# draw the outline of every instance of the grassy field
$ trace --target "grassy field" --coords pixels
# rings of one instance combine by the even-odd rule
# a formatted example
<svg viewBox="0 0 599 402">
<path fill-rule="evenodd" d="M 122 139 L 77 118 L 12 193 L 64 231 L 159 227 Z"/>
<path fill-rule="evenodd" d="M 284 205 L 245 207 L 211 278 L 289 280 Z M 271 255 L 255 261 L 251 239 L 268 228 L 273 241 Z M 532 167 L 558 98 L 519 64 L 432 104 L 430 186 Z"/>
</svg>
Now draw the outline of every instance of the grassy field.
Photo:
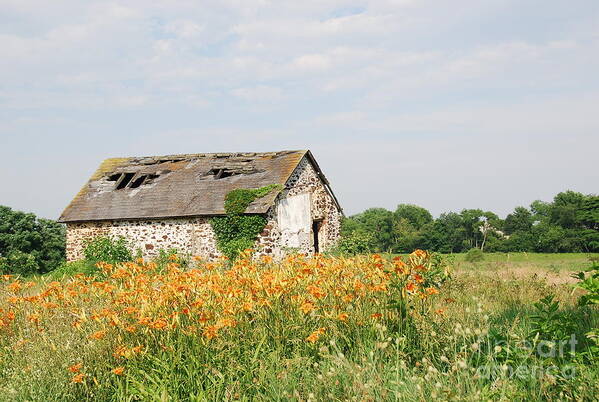
<svg viewBox="0 0 599 402">
<path fill-rule="evenodd" d="M 554 271 L 559 271 L 563 270 L 570 271 L 577 271 L 586 267 L 593 261 L 599 261 L 599 254 L 595 253 L 563 253 L 559 254 L 547 253 L 530 253 L 523 252 L 519 253 L 485 253 L 483 262 L 485 268 L 499 268 L 508 266 L 513 267 L 529 266 L 538 269 L 542 269 Z M 456 263 L 460 266 L 468 264 L 466 260 L 466 253 L 454 254 Z"/>
<path fill-rule="evenodd" d="M 551 281 L 552 275 L 563 278 L 591 264 L 588 255 L 488 254 L 482 262 L 468 263 L 459 255 L 452 258 L 453 277 L 446 278 L 446 262 L 421 254 L 394 259 L 371 256 L 351 258 L 322 257 L 309 259 L 294 256 L 282 262 L 241 260 L 231 269 L 220 263 L 195 263 L 191 270 L 175 257 L 165 266 L 138 261 L 118 266 L 104 265 L 98 277 L 70 276 L 57 281 L 43 278 L 32 282 L 17 278 L 5 278 L 0 284 L 0 399 L 5 400 L 321 400 L 595 400 L 599 392 L 599 369 L 596 349 L 585 334 L 599 327 L 597 308 L 576 306 L 579 295 L 568 281 Z"/>
</svg>

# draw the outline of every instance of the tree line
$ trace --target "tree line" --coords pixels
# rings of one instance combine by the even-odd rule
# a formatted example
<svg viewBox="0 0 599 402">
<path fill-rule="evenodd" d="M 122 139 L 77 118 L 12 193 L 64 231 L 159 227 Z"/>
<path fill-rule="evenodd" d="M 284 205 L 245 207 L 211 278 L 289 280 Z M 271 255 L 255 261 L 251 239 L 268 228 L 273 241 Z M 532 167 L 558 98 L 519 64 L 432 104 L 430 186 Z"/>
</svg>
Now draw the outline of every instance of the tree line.
<svg viewBox="0 0 599 402">
<path fill-rule="evenodd" d="M 371 208 L 343 220 L 341 246 L 349 251 L 360 252 L 366 250 L 380 252 L 404 253 L 419 249 L 424 249 L 445 253 L 463 252 L 473 248 L 491 252 L 599 252 L 599 196 L 570 191 L 565 191 L 556 195 L 551 202 L 535 201 L 528 207 L 518 206 L 504 220 L 493 212 L 480 209 L 465 209 L 460 212 L 447 212 L 434 219 L 430 212 L 422 207 L 410 204 L 399 204 L 395 211 L 390 211 L 384 208 Z"/>
</svg>

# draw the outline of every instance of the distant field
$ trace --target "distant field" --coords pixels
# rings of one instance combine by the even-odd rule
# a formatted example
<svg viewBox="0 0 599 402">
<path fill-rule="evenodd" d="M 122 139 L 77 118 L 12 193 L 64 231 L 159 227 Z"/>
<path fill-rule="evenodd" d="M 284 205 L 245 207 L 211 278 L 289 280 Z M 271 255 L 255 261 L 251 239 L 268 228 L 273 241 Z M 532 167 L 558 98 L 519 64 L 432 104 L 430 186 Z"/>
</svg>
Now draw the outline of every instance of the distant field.
<svg viewBox="0 0 599 402">
<path fill-rule="evenodd" d="M 509 265 L 516 266 L 531 265 L 550 270 L 578 270 L 587 266 L 594 260 L 599 260 L 599 253 L 531 253 L 523 252 L 521 253 L 484 253 L 484 261 L 478 263 L 472 264 L 465 261 L 466 254 L 453 254 L 455 261 L 459 266 L 468 265 L 474 265 L 476 266 L 485 265 L 490 268 L 495 267 L 500 268 Z"/>
<path fill-rule="evenodd" d="M 599 262 L 599 253 L 535 253 L 522 252 L 518 253 L 484 253 L 484 260 L 476 263 L 466 262 L 466 253 L 444 254 L 447 256 L 454 259 L 454 267 L 457 269 L 499 269 L 513 267 L 535 267 L 540 270 L 557 271 L 577 271 L 590 265 L 595 261 Z M 407 255 L 400 254 L 402 257 Z"/>
<path fill-rule="evenodd" d="M 544 280 L 549 284 L 561 284 L 577 282 L 570 276 L 592 265 L 593 261 L 599 261 L 599 253 L 523 253 L 485 253 L 483 262 L 469 262 L 465 260 L 466 253 L 447 254 L 448 258 L 453 258 L 453 269 L 456 275 L 481 273 L 487 275 L 491 275 L 503 279 L 525 279 L 531 277 Z"/>
</svg>

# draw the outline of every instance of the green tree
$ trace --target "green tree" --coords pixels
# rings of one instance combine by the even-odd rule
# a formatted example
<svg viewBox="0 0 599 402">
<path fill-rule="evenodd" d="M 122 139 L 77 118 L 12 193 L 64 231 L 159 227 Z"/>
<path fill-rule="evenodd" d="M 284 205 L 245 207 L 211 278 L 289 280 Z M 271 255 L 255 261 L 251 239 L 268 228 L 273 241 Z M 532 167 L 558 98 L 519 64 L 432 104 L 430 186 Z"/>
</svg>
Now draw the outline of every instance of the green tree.
<svg viewBox="0 0 599 402">
<path fill-rule="evenodd" d="M 460 214 L 462 218 L 462 224 L 465 235 L 464 244 L 463 242 L 462 250 L 467 250 L 473 248 L 479 248 L 482 246 L 484 239 L 484 235 L 480 227 L 487 223 L 489 227 L 489 231 L 492 233 L 497 230 L 502 226 L 502 223 L 498 216 L 492 212 L 488 211 L 483 211 L 480 209 L 463 209 Z"/>
<path fill-rule="evenodd" d="M 544 222 L 548 221 L 551 213 L 551 208 L 553 206 L 549 203 L 540 200 L 536 200 L 531 203 L 530 207 L 533 217 L 533 222 Z"/>
<path fill-rule="evenodd" d="M 0 206 L 0 268 L 3 272 L 27 274 L 48 272 L 58 267 L 64 259 L 65 253 L 65 231 L 64 226 L 50 220 L 37 218 L 34 214 L 15 211 L 5 206 Z"/>
<path fill-rule="evenodd" d="M 399 204 L 395 212 L 394 213 L 394 217 L 396 221 L 404 219 L 410 224 L 417 230 L 421 229 L 427 224 L 431 223 L 433 220 L 432 216 L 429 211 L 422 207 L 416 205 L 410 204 Z"/>
<path fill-rule="evenodd" d="M 464 223 L 461 215 L 453 212 L 443 213 L 433 222 L 425 227 L 423 231 L 423 243 L 427 249 L 440 252 L 447 253 L 458 252 L 464 250 L 464 243 L 467 237 L 467 234 L 464 228 Z"/>
<path fill-rule="evenodd" d="M 424 239 L 423 234 L 426 227 L 434 221 L 429 211 L 424 208 L 411 204 L 399 204 L 394 214 L 393 230 L 394 232 L 394 239 L 393 251 L 403 253 L 410 252 L 416 249 L 424 247 Z"/>
<path fill-rule="evenodd" d="M 578 221 L 579 213 L 585 203 L 586 199 L 585 195 L 577 192 L 569 191 L 559 193 L 555 196 L 550 208 L 549 217 L 549 221 L 553 224 L 561 227 L 565 229 L 573 229 L 578 227 L 579 219 Z"/>
<path fill-rule="evenodd" d="M 577 219 L 578 223 L 581 227 L 581 231 L 580 235 L 582 239 L 583 247 L 584 251 L 591 252 L 599 252 L 599 196 L 594 195 L 588 196 L 577 213 Z"/>
<path fill-rule="evenodd" d="M 506 234 L 512 234 L 516 232 L 528 232 L 531 230 L 533 223 L 533 215 L 526 207 L 519 206 L 514 209 L 514 212 L 508 214 L 504 222 L 503 229 Z"/>
<path fill-rule="evenodd" d="M 357 231 L 372 235 L 372 244 L 374 251 L 381 252 L 386 252 L 391 250 L 394 244 L 393 225 L 393 213 L 383 208 L 370 208 L 359 214 L 353 216 L 348 219 L 351 222 L 345 222 L 346 232 L 350 231 L 346 228 L 350 227 L 352 231 Z"/>
<path fill-rule="evenodd" d="M 540 252 L 551 252 L 555 253 L 557 252 L 570 251 L 565 247 L 565 243 L 564 241 L 566 233 L 562 227 L 546 222 L 542 222 L 533 227 L 533 233 L 536 239 L 535 251 Z"/>
</svg>

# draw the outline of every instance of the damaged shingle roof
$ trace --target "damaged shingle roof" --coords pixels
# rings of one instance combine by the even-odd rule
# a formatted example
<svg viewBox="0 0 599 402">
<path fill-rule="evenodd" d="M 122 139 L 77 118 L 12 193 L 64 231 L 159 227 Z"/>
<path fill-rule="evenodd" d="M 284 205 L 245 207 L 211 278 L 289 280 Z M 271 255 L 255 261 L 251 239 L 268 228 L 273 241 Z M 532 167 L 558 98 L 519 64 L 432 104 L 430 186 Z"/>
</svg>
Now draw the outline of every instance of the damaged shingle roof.
<svg viewBox="0 0 599 402">
<path fill-rule="evenodd" d="M 328 184 L 309 151 L 283 151 L 267 153 L 232 153 L 192 154 L 146 157 L 116 158 L 105 160 L 61 215 L 59 222 L 177 217 L 215 215 L 224 215 L 224 196 L 232 190 L 239 188 L 258 188 L 272 184 L 285 184 L 304 156 L 308 157 L 328 188 Z M 247 213 L 266 213 L 273 204 L 278 192 L 274 191 L 264 197 L 256 200 L 247 208 Z"/>
</svg>

